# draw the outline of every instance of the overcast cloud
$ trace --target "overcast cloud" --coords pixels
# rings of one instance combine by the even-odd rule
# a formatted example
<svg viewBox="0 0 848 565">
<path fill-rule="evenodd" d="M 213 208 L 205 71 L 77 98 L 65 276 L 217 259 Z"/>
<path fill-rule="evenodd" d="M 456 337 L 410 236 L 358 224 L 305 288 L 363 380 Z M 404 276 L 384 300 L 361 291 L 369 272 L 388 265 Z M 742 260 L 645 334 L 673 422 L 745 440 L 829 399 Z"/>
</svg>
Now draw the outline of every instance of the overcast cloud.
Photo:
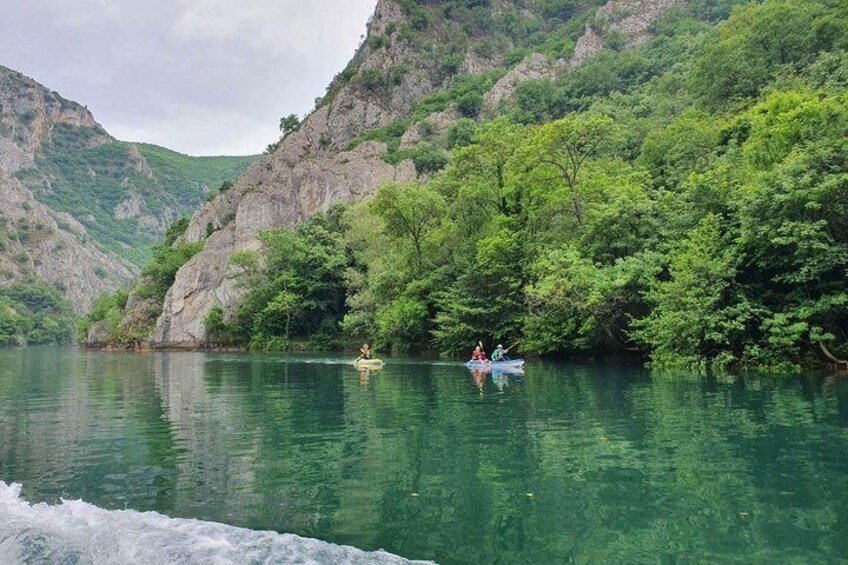
<svg viewBox="0 0 848 565">
<path fill-rule="evenodd" d="M 344 67 L 356 49 L 377 0 L 0 0 L 0 63 L 34 78 L 67 98 L 86 105 L 108 131 L 119 139 L 150 142 L 194 155 L 258 153 L 278 137 L 279 117 L 292 113 L 302 115 L 312 109 L 314 99 L 322 95 L 331 78 Z"/>
</svg>

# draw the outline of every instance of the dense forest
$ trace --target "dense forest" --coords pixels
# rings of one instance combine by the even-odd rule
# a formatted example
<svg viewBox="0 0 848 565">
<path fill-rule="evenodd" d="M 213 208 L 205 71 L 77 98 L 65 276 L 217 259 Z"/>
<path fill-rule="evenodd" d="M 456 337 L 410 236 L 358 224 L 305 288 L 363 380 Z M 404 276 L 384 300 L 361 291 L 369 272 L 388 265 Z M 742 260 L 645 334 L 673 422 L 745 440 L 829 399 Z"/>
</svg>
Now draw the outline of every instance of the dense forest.
<svg viewBox="0 0 848 565">
<path fill-rule="evenodd" d="M 366 135 L 387 143 L 386 160 L 412 158 L 420 175 L 419 182 L 385 185 L 368 200 L 331 209 L 291 230 L 268 231 L 262 237 L 264 251 L 233 256 L 244 297 L 236 314 L 214 308 L 205 319 L 209 346 L 247 346 L 257 350 L 282 349 L 306 341 L 313 347 L 332 347 L 365 338 L 384 350 L 461 352 L 480 339 L 487 343 L 520 341 L 523 352 L 545 355 L 607 355 L 631 351 L 645 355 L 653 366 L 701 369 L 788 369 L 825 360 L 824 353 L 848 356 L 848 153 L 848 4 L 840 0 L 768 0 L 762 3 L 692 2 L 654 24 L 654 38 L 639 50 L 609 49 L 555 81 L 531 80 L 520 84 L 514 102 L 502 105 L 496 116 L 481 113 L 482 95 L 493 77 L 460 77 L 453 88 L 421 100 L 419 107 L 454 105 L 465 117 L 441 137 L 424 122 L 425 139 L 412 150 L 397 149 L 409 119 Z M 117 309 L 115 297 L 104 297 L 98 314 L 87 318 L 83 329 Z M 187 251 L 178 247 L 160 252 L 164 261 Z"/>
</svg>

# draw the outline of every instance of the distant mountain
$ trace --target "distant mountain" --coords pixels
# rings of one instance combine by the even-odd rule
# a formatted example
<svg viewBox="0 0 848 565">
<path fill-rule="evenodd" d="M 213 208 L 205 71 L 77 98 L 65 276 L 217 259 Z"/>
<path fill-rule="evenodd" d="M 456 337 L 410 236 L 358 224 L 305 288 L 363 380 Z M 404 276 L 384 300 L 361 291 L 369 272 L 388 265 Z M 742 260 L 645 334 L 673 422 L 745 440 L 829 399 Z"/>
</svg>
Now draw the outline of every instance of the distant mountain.
<svg viewBox="0 0 848 565">
<path fill-rule="evenodd" d="M 138 272 L 132 265 L 98 248 L 82 225 L 67 213 L 58 212 L 37 201 L 30 192 L 15 178 L 0 170 L 0 286 L 21 283 L 45 282 L 62 292 L 78 311 L 87 311 L 95 297 L 130 280 Z"/>
<path fill-rule="evenodd" d="M 252 161 L 254 157 L 191 157 L 153 145 L 122 142 L 110 136 L 85 107 L 64 98 L 18 72 L 0 66 L 0 167 L 17 177 L 42 202 L 57 211 L 67 212 L 83 224 L 97 243 L 139 266 L 150 258 L 150 244 L 162 238 L 168 226 L 178 218 L 197 209 L 223 182 L 237 178 Z"/>
</svg>

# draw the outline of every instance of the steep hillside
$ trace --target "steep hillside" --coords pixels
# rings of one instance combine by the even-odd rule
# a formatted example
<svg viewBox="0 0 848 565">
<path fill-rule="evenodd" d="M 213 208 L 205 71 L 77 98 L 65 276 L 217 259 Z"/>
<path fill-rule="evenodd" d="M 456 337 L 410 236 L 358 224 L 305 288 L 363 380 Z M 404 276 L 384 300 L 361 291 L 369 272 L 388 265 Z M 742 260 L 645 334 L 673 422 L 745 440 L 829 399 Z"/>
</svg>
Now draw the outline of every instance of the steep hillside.
<svg viewBox="0 0 848 565">
<path fill-rule="evenodd" d="M 98 249 L 93 243 L 85 228 L 68 214 L 54 211 L 36 200 L 30 191 L 18 181 L 0 169 L 0 286 L 21 283 L 32 284 L 39 281 L 48 283 L 62 292 L 78 312 L 88 311 L 97 296 L 127 283 L 136 274 L 133 268 Z"/>
<path fill-rule="evenodd" d="M 715 3 L 691 2 L 654 21 L 645 40 L 629 22 L 642 22 L 656 2 L 633 5 L 605 28 L 632 33 L 614 36 L 597 21 L 584 37 L 599 36 L 610 46 L 584 60 L 554 61 L 532 55 L 477 101 L 482 113 L 443 127 L 469 107 L 460 96 L 452 107 L 420 122 L 417 115 L 355 140 L 383 139 L 386 162 L 401 162 L 410 155 L 420 177 L 413 182 L 389 182 L 361 202 L 333 207 L 291 227 L 260 233 L 261 250 L 231 255 L 233 286 L 240 294 L 233 309 L 215 305 L 203 319 L 207 344 L 273 350 L 298 346 L 335 347 L 359 338 L 384 349 L 426 349 L 465 354 L 473 344 L 518 343 L 524 353 L 575 356 L 641 355 L 655 367 L 694 370 L 791 370 L 828 363 L 848 368 L 848 158 L 848 4 L 839 0 L 768 0 L 738 5 L 727 20 L 713 24 Z"/>
<path fill-rule="evenodd" d="M 150 259 L 150 245 L 162 239 L 167 227 L 179 217 L 196 209 L 224 182 L 236 179 L 252 161 L 253 157 L 190 157 L 156 146 L 118 141 L 108 134 L 85 107 L 66 99 L 19 73 L 0 66 L 0 168 L 17 177 L 33 194 L 35 198 L 56 211 L 67 212 L 84 225 L 94 240 L 104 248 L 140 266 Z"/>
<path fill-rule="evenodd" d="M 612 0 L 599 8 L 567 2 L 380 2 L 363 48 L 310 117 L 248 171 L 233 188 L 205 206 L 159 255 L 140 286 L 127 299 L 104 302 L 89 320 L 111 337 L 147 335 L 157 313 L 154 346 L 241 346 L 270 351 L 306 342 L 318 348 L 361 338 L 386 349 L 430 349 L 456 353 L 475 343 L 520 343 L 525 352 L 561 355 L 640 354 L 657 367 L 697 369 L 790 369 L 826 361 L 848 367 L 848 305 L 844 281 L 848 263 L 848 162 L 843 149 L 848 145 L 848 5 L 839 0 L 692 1 Z M 474 60 L 471 74 L 447 74 L 427 56 L 456 41 L 467 49 L 453 59 L 460 66 Z M 542 23 L 535 11 L 568 8 L 564 21 Z M 505 41 L 509 51 L 486 49 L 489 42 Z M 509 34 L 494 24 L 509 13 Z"/>
<path fill-rule="evenodd" d="M 332 83 L 315 111 L 292 133 L 282 140 L 274 152 L 257 160 L 230 191 L 211 202 L 193 216 L 183 239 L 189 242 L 205 242 L 205 248 L 177 273 L 176 280 L 165 300 L 163 315 L 159 318 L 153 340 L 158 345 L 193 346 L 204 339 L 203 317 L 215 306 L 233 309 L 240 295 L 234 283 L 229 259 L 234 252 L 259 249 L 261 230 L 294 225 L 337 202 L 362 200 L 387 181 L 409 181 L 442 167 L 446 156 L 423 136 L 443 132 L 462 118 L 476 118 L 498 113 L 514 94 L 514 85 L 528 79 L 567 71 L 611 43 L 623 50 L 644 43 L 651 24 L 669 8 L 682 2 L 671 0 L 613 0 L 598 12 L 601 2 L 476 0 L 433 2 L 405 0 L 380 0 L 368 27 L 367 38 L 348 67 Z"/>
</svg>

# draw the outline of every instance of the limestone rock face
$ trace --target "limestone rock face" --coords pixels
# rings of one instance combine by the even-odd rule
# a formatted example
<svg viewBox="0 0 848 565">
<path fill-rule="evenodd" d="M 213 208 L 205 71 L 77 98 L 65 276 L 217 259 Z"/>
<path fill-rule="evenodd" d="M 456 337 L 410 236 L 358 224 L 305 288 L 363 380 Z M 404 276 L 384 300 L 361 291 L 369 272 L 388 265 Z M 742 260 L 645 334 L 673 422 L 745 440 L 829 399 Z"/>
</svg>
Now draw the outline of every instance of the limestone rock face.
<svg viewBox="0 0 848 565">
<path fill-rule="evenodd" d="M 336 202 L 354 201 L 362 198 L 387 181 L 406 181 L 415 178 L 414 166 L 408 161 L 395 166 L 383 162 L 384 143 L 366 142 L 351 151 L 305 160 L 292 167 L 282 166 L 274 168 L 276 154 L 262 160 L 235 187 L 211 203 L 193 217 L 183 238 L 188 241 L 206 241 L 204 249 L 182 267 L 166 296 L 162 315 L 158 320 L 151 343 L 161 347 L 192 347 L 202 342 L 204 334 L 203 318 L 212 307 L 219 305 L 226 308 L 235 305 L 240 295 L 233 283 L 229 257 L 236 251 L 257 251 L 262 247 L 257 236 L 261 231 L 286 226 L 293 226 Z M 265 171 L 261 178 L 253 177 L 251 173 L 259 175 L 259 171 Z M 262 185 L 249 184 L 251 179 Z M 282 184 L 288 190 L 278 190 Z M 271 163 L 270 169 L 263 163 Z M 213 232 L 207 239 L 206 233 Z"/>
<path fill-rule="evenodd" d="M 684 4 L 687 0 L 610 0 L 599 9 L 593 22 L 587 24 L 586 31 L 577 43 L 574 54 L 568 65 L 575 68 L 600 51 L 606 46 L 603 36 L 611 31 L 623 33 L 627 39 L 627 48 L 636 48 L 642 45 L 650 39 L 650 26 L 671 8 Z"/>
<path fill-rule="evenodd" d="M 21 185 L 19 181 L 0 170 L 0 284 L 31 279 L 40 279 L 65 289 L 66 296 L 78 313 L 86 312 L 97 297 L 125 285 L 138 274 L 134 267 L 101 251 L 93 245 L 84 227 L 67 214 L 56 213 L 34 199 L 32 193 Z"/>
<path fill-rule="evenodd" d="M 431 138 L 444 136 L 453 125 L 462 118 L 459 113 L 454 107 L 446 110 L 429 115 L 426 119 L 416 123 L 407 130 L 401 139 L 401 147 L 406 148 L 412 147 L 419 142 Z"/>
<path fill-rule="evenodd" d="M 172 207 L 166 206 L 157 211 L 155 215 L 148 210 L 147 204 L 142 196 L 137 192 L 130 192 L 126 198 L 125 198 L 116 205 L 113 212 L 116 219 L 122 220 L 133 219 L 137 220 L 140 225 L 156 233 L 164 234 L 170 224 L 178 218 L 178 212 Z"/>
<path fill-rule="evenodd" d="M 490 109 L 495 109 L 502 100 L 513 98 L 516 89 L 519 84 L 528 80 L 543 79 L 554 79 L 556 75 L 556 67 L 545 55 L 534 53 L 519 64 L 498 81 L 491 90 L 484 95 L 484 105 Z"/>
<path fill-rule="evenodd" d="M 90 328 L 86 337 L 85 344 L 91 347 L 102 347 L 108 345 L 111 338 L 109 324 L 109 320 L 102 320 L 95 324 Z"/>
</svg>

